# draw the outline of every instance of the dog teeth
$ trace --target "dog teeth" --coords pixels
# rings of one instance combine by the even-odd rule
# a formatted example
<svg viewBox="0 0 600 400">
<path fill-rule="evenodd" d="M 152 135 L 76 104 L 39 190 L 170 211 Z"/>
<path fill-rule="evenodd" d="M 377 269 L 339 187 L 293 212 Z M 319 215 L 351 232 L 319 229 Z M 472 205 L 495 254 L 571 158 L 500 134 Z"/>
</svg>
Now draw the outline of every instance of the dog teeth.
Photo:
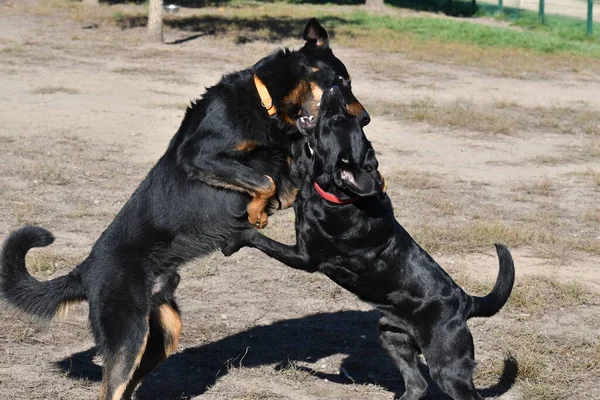
<svg viewBox="0 0 600 400">
<path fill-rule="evenodd" d="M 317 107 L 320 107 L 320 104 L 322 103 L 318 102 L 317 105 Z"/>
<path fill-rule="evenodd" d="M 349 164 L 349 159 L 345 158 L 343 158 L 340 160 L 344 163 Z"/>
<path fill-rule="evenodd" d="M 314 120 L 314 116 L 312 115 L 311 114 L 308 118 L 310 122 L 313 122 Z"/>
</svg>

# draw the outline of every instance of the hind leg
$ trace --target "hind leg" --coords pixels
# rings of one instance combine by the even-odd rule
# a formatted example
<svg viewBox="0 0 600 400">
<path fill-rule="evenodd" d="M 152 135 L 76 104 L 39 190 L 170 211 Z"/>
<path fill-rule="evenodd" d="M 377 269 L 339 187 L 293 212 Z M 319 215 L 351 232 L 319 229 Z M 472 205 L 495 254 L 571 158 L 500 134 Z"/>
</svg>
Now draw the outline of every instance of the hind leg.
<svg viewBox="0 0 600 400">
<path fill-rule="evenodd" d="M 139 365 L 146 348 L 149 334 L 148 320 L 142 315 L 133 316 L 129 315 L 129 319 L 125 321 L 117 315 L 113 322 L 105 329 L 106 340 L 107 346 L 103 353 L 104 360 L 103 375 L 103 379 L 99 396 L 100 400 L 118 400 L 122 399 L 128 383 Z"/>
<path fill-rule="evenodd" d="M 412 337 L 393 326 L 388 325 L 384 317 L 379 322 L 380 336 L 382 346 L 388 353 L 401 373 L 405 384 L 405 393 L 402 395 L 401 400 L 417 400 L 422 398 L 427 392 L 427 384 L 418 367 L 417 361 L 418 349 Z"/>
<path fill-rule="evenodd" d="M 139 365 L 127 387 L 123 397 L 126 399 L 130 399 L 135 389 L 145 376 L 153 370 L 172 353 L 177 349 L 181 332 L 182 325 L 179 311 L 175 301 L 158 305 L 152 311 L 149 318 L 149 334 L 147 344 Z"/>
<path fill-rule="evenodd" d="M 472 378 L 475 365 L 474 356 L 474 348 L 472 336 L 466 324 L 462 321 L 458 324 L 447 324 L 438 328 L 428 347 L 423 351 L 428 364 L 432 378 L 445 393 L 457 400 L 482 400 L 483 398 L 475 389 Z"/>
</svg>

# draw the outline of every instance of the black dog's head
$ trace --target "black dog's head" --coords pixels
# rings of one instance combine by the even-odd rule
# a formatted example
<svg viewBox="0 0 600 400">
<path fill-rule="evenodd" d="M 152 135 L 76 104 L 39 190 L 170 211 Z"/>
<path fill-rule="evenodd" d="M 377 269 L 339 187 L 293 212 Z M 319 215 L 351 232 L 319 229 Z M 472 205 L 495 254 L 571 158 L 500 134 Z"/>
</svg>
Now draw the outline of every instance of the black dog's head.
<svg viewBox="0 0 600 400">
<path fill-rule="evenodd" d="M 353 94 L 351 88 L 351 81 L 347 70 L 343 63 L 334 55 L 329 45 L 329 37 L 327 32 L 316 19 L 312 18 L 305 27 L 303 37 L 306 43 L 300 50 L 293 52 L 282 50 L 269 57 L 265 58 L 255 65 L 255 73 L 268 89 L 279 118 L 290 125 L 294 125 L 300 117 L 317 117 L 319 110 L 318 104 L 323 92 L 335 85 L 339 87 L 349 113 L 357 118 L 362 127 L 370 123 L 370 116 Z"/>
<path fill-rule="evenodd" d="M 383 178 L 378 171 L 378 162 L 371 144 L 367 139 L 361 127 L 358 119 L 349 112 L 341 89 L 336 85 L 324 92 L 320 101 L 318 117 L 299 117 L 297 124 L 298 128 L 305 136 L 313 165 L 312 177 L 322 188 L 332 193 L 346 198 L 355 196 L 366 197 L 374 196 L 383 193 L 385 184 Z"/>
</svg>

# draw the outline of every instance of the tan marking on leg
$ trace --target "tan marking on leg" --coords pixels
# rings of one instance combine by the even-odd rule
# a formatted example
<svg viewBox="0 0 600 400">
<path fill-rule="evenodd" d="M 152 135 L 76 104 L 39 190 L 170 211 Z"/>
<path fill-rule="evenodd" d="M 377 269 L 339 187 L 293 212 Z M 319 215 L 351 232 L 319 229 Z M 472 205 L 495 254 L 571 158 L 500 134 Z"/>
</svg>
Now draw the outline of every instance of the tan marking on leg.
<svg viewBox="0 0 600 400">
<path fill-rule="evenodd" d="M 58 307 L 55 313 L 54 317 L 60 320 L 65 320 L 68 316 L 69 310 L 71 306 L 77 303 L 79 303 L 79 301 L 74 301 L 69 300 L 62 302 Z"/>
<path fill-rule="evenodd" d="M 125 391 L 127 383 L 122 383 L 124 384 L 121 384 L 116 388 L 111 400 L 121 400 Z"/>
<path fill-rule="evenodd" d="M 279 198 L 281 205 L 281 209 L 285 209 L 291 207 L 295 201 L 297 197 L 298 192 L 298 188 L 292 187 L 294 188 L 291 188 L 287 191 L 281 194 Z"/>
<path fill-rule="evenodd" d="M 140 363 L 147 344 L 149 333 L 148 325 L 146 327 L 146 333 L 142 344 L 137 355 L 135 356 L 133 364 L 127 368 L 127 362 L 124 360 L 122 354 L 118 360 L 105 360 L 105 365 L 103 371 L 103 379 L 99 396 L 100 400 L 109 400 L 110 382 L 116 378 L 111 376 L 113 371 L 124 371 L 128 370 L 125 382 L 119 383 L 112 394 L 110 400 L 121 400 L 129 382 Z"/>
<path fill-rule="evenodd" d="M 129 378 L 130 380 L 133 374 L 140 364 L 142 358 L 145 351 L 148 340 L 149 334 L 149 330 L 147 330 L 144 339 L 143 343 L 139 351 L 134 360 L 134 364 L 132 369 L 130 370 L 129 374 Z"/>
<path fill-rule="evenodd" d="M 267 226 L 268 222 L 268 217 L 266 209 L 270 200 L 276 193 L 276 186 L 271 176 L 265 175 L 270 180 L 270 187 L 258 191 L 254 194 L 250 194 L 254 197 L 247 207 L 248 217 L 249 222 L 254 226 L 261 229 Z"/>
<path fill-rule="evenodd" d="M 179 339 L 181 334 L 182 324 L 179 314 L 168 304 L 162 304 L 159 308 L 158 315 L 159 313 L 159 322 L 164 331 L 169 334 L 170 338 L 165 338 L 164 349 L 165 347 L 165 359 L 176 350 L 179 344 Z"/>
<path fill-rule="evenodd" d="M 257 142 L 253 140 L 248 140 L 240 142 L 236 145 L 235 150 L 242 152 L 250 152 L 254 150 L 258 147 L 258 142 Z"/>
</svg>

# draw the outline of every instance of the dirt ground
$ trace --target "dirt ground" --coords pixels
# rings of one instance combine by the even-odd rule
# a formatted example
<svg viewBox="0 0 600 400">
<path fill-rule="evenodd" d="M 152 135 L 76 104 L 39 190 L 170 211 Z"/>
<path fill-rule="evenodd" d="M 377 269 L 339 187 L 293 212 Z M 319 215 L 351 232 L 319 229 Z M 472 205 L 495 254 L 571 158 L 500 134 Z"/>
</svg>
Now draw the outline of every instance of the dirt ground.
<svg viewBox="0 0 600 400">
<path fill-rule="evenodd" d="M 372 111 L 373 121 L 365 131 L 374 144 L 400 222 L 472 293 L 485 294 L 498 272 L 493 240 L 504 240 L 512 248 L 517 271 L 517 288 L 512 302 L 496 317 L 471 321 L 479 364 L 476 385 L 504 399 L 600 399 L 600 118 L 600 80 L 574 67 L 571 71 L 512 77 L 494 70 L 415 60 L 401 52 L 392 53 L 337 47 L 331 44 L 352 75 L 355 95 Z M 230 38 L 207 35 L 173 45 L 145 44 L 143 28 L 124 30 L 102 24 L 89 29 L 81 22 L 38 10 L 36 2 L 0 1 L 0 240 L 22 224 L 38 224 L 51 230 L 58 239 L 49 248 L 32 251 L 27 264 L 34 275 L 43 280 L 66 273 L 85 257 L 89 249 L 164 150 L 181 122 L 186 105 L 226 72 L 246 67 L 282 44 L 297 48 L 302 43 L 292 36 L 278 44 L 259 42 L 236 44 Z M 377 344 L 375 311 L 322 276 L 298 273 L 250 249 L 227 259 L 218 253 L 184 266 L 178 295 L 184 326 L 179 350 L 142 383 L 137 399 L 391 399 L 403 390 L 400 377 Z M 94 399 L 99 388 L 100 371 L 87 325 L 86 304 L 73 307 L 68 318 L 45 326 L 26 319 L 6 307 L 0 308 L 0 399 Z M 293 213 L 288 210 L 272 216 L 267 234 L 285 241 L 293 241 Z M 499 380 L 502 370 L 509 378 L 514 367 L 513 356 L 519 369 L 514 385 Z M 166 42 L 188 38 L 191 33 L 168 30 Z M 431 398 L 443 398 L 433 387 Z"/>
</svg>

